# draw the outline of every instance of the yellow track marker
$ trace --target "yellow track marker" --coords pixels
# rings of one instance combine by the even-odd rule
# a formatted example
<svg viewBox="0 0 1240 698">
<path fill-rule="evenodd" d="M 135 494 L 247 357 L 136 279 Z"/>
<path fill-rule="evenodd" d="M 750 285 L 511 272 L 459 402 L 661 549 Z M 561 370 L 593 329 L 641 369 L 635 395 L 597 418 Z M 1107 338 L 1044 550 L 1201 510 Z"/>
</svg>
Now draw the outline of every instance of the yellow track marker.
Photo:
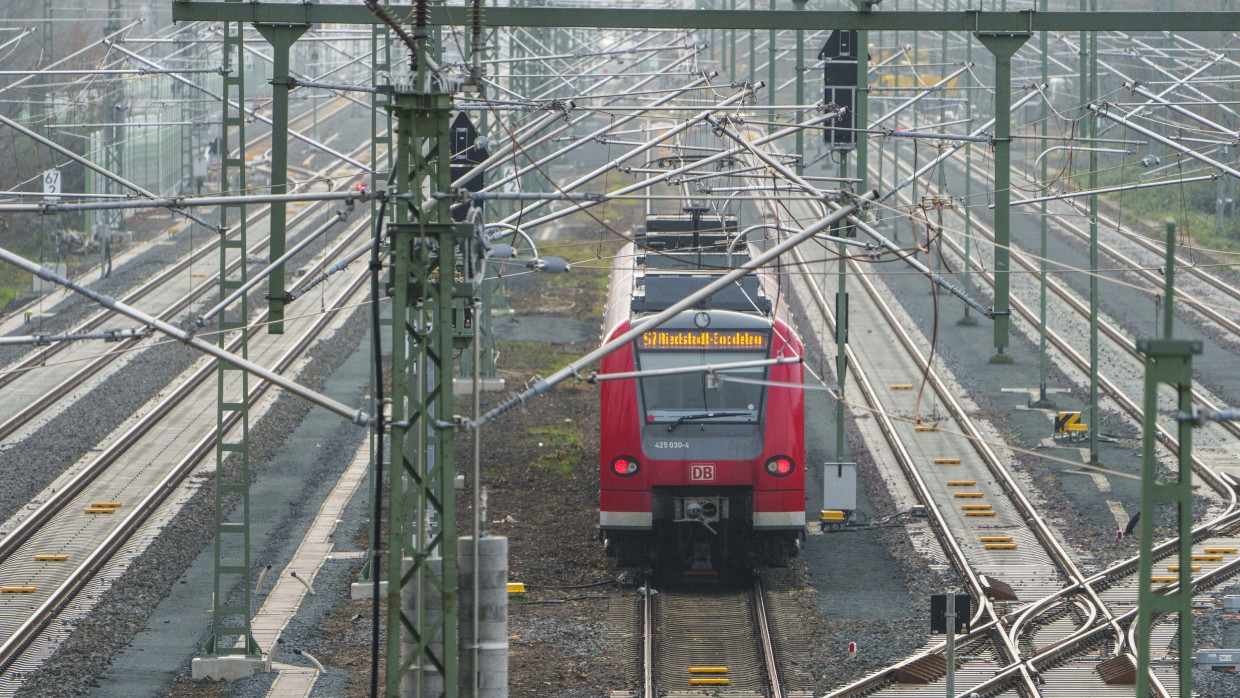
<svg viewBox="0 0 1240 698">
<path fill-rule="evenodd" d="M 981 492 L 957 492 L 952 495 L 956 498 L 982 498 L 985 494 Z"/>
<path fill-rule="evenodd" d="M 1166 583 L 1171 583 L 1178 582 L 1180 578 L 1173 576 L 1151 576 L 1151 582 Z"/>
<path fill-rule="evenodd" d="M 997 512 L 990 510 L 975 510 L 971 511 L 966 511 L 965 514 L 966 517 L 985 517 L 996 516 Z"/>
<path fill-rule="evenodd" d="M 526 589 L 524 583 L 516 582 L 508 582 L 507 585 L 507 593 L 512 594 L 525 593 Z"/>
<path fill-rule="evenodd" d="M 958 464 L 962 462 L 962 458 L 934 458 L 933 461 L 934 464 Z"/>
<path fill-rule="evenodd" d="M 69 556 L 61 554 L 37 554 L 33 556 L 35 561 L 67 561 Z"/>
<path fill-rule="evenodd" d="M 971 486 L 976 484 L 976 480 L 949 480 L 945 483 L 949 486 Z"/>
<path fill-rule="evenodd" d="M 895 390 L 912 390 L 915 386 L 912 384 L 890 384 L 890 389 Z"/>
<path fill-rule="evenodd" d="M 1237 553 L 1239 549 L 1236 547 L 1205 547 L 1203 550 L 1204 553 L 1223 554 L 1233 554 Z"/>
<path fill-rule="evenodd" d="M 820 520 L 825 521 L 845 521 L 845 512 L 838 510 L 821 510 Z"/>
<path fill-rule="evenodd" d="M 980 539 L 981 542 L 1013 542 L 1013 536 L 981 536 Z"/>
<path fill-rule="evenodd" d="M 38 590 L 36 586 L 2 586 L 0 589 L 0 593 L 32 593 Z"/>
<path fill-rule="evenodd" d="M 122 506 L 122 502 L 105 501 L 98 501 L 94 502 L 91 502 L 91 507 L 108 508 L 119 508 Z"/>
<path fill-rule="evenodd" d="M 929 432 L 938 431 L 938 425 L 915 425 L 915 432 Z"/>
<path fill-rule="evenodd" d="M 724 666 L 692 666 L 688 668 L 688 672 L 692 674 L 699 673 L 728 673 L 728 667 Z"/>
<path fill-rule="evenodd" d="M 690 685 L 729 685 L 731 681 L 727 678 L 697 677 L 693 677 L 689 679 Z"/>
<path fill-rule="evenodd" d="M 1222 560 L 1222 554 L 1192 554 L 1190 558 L 1193 561 L 1213 561 L 1217 562 Z"/>
<path fill-rule="evenodd" d="M 1166 570 L 1173 572 L 1177 572 L 1181 569 L 1179 565 L 1168 565 Z M 1201 571 L 1202 567 L 1199 565 L 1190 565 L 1190 571 L 1195 572 Z"/>
<path fill-rule="evenodd" d="M 984 547 L 988 550 L 1014 550 L 1018 547 L 1016 543 L 987 543 Z"/>
<path fill-rule="evenodd" d="M 967 511 L 985 510 L 989 510 L 993 509 L 993 506 L 989 504 L 963 504 L 961 506 L 962 510 Z"/>
<path fill-rule="evenodd" d="M 117 510 L 109 507 L 88 507 L 83 511 L 88 514 L 112 514 Z"/>
</svg>

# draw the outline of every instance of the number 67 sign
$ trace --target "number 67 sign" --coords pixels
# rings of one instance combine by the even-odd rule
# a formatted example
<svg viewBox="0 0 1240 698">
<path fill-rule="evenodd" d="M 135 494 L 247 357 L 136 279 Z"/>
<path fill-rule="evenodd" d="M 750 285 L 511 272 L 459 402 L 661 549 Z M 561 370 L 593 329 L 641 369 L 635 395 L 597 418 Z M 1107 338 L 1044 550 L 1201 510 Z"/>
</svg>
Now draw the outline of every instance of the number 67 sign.
<svg viewBox="0 0 1240 698">
<path fill-rule="evenodd" d="M 42 176 L 43 182 L 43 191 L 45 195 L 44 201 L 53 203 L 59 200 L 61 191 L 61 173 L 59 169 L 51 169 L 44 172 Z"/>
</svg>

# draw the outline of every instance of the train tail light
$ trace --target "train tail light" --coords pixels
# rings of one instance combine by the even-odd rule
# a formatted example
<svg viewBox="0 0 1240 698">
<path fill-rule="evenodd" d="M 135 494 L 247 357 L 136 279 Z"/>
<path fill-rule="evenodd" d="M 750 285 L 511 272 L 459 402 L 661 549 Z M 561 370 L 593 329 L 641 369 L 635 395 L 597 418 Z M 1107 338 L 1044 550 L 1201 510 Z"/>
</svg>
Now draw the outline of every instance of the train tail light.
<svg viewBox="0 0 1240 698">
<path fill-rule="evenodd" d="M 768 474 L 777 477 L 786 477 L 795 471 L 795 464 L 793 460 L 786 456 L 776 456 L 771 458 L 766 462 L 765 467 Z"/>
<path fill-rule="evenodd" d="M 621 477 L 629 477 L 635 475 L 639 469 L 639 464 L 635 459 L 625 456 L 621 456 L 614 459 L 611 464 L 611 469 L 614 474 Z"/>
</svg>

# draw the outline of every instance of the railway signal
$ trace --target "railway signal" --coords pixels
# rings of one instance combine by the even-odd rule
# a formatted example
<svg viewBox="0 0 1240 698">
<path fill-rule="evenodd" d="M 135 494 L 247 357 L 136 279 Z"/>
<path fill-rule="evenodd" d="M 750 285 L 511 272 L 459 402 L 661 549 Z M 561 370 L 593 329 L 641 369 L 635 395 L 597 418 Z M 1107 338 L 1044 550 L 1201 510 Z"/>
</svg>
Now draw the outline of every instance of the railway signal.
<svg viewBox="0 0 1240 698">
<path fill-rule="evenodd" d="M 824 82 L 823 103 L 827 105 L 833 104 L 843 108 L 843 112 L 825 132 L 826 143 L 833 150 L 850 150 L 854 149 L 854 114 L 858 81 L 857 69 L 858 51 L 858 30 L 843 30 L 837 29 L 830 34 L 826 43 L 818 55 L 818 59 L 827 62 L 823 68 Z"/>
<path fill-rule="evenodd" d="M 488 138 L 479 136 L 477 129 L 464 111 L 458 111 L 450 126 L 451 138 L 450 176 L 452 181 L 456 181 L 467 174 L 477 165 L 485 161 L 490 156 L 487 149 Z M 484 203 L 480 200 L 472 200 L 466 205 L 452 206 L 452 219 L 464 223 L 471 207 L 481 207 Z M 463 189 L 475 193 L 481 191 L 484 185 L 484 178 L 481 171 L 464 184 Z"/>
</svg>

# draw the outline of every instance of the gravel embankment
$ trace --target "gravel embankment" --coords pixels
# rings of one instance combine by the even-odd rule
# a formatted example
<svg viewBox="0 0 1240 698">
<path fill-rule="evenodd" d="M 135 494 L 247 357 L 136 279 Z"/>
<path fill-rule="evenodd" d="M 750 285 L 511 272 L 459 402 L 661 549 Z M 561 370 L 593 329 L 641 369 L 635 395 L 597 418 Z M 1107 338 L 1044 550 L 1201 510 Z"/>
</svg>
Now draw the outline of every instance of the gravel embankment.
<svg viewBox="0 0 1240 698">
<path fill-rule="evenodd" d="M 90 615 L 75 622 L 76 630 L 25 685 L 18 696 L 32 696 L 113 695 L 131 695 L 125 672 L 108 670 L 116 652 L 133 642 L 139 632 L 149 632 L 148 618 L 167 596 L 197 558 L 210 556 L 209 544 L 213 525 L 213 488 L 205 486 L 187 503 L 157 539 L 108 590 Z M 259 479 L 271 460 L 279 458 L 286 438 L 310 411 L 308 402 L 286 395 L 279 396 L 270 410 L 251 426 L 251 465 Z M 369 325 L 365 312 L 355 310 L 345 329 L 316 344 L 310 351 L 311 360 L 298 380 L 310 386 L 321 386 L 333 369 L 357 350 L 359 340 Z M 295 548 L 300 537 L 295 530 L 281 530 L 290 524 L 279 516 L 274 523 L 275 539 L 252 533 L 255 574 L 263 565 L 259 561 L 281 557 L 268 546 Z M 329 488 L 347 447 L 340 441 L 325 458 L 308 460 L 298 477 Z M 340 580 L 349 574 L 347 564 L 340 562 L 325 567 L 323 590 L 340 589 Z M 209 627 L 185 628 L 187 647 L 197 647 L 204 639 Z M 336 594 L 324 593 L 310 598 L 309 606 L 331 604 Z M 307 524 L 318 504 L 307 513 L 302 511 L 292 518 Z M 177 666 L 147 668 L 169 672 L 169 682 Z M 211 570 L 209 564 L 205 572 L 209 591 Z M 196 607 L 206 607 L 206 601 L 198 598 Z M 252 502 L 262 501 L 252 491 Z M 296 498 L 287 505 L 301 506 Z"/>
</svg>

